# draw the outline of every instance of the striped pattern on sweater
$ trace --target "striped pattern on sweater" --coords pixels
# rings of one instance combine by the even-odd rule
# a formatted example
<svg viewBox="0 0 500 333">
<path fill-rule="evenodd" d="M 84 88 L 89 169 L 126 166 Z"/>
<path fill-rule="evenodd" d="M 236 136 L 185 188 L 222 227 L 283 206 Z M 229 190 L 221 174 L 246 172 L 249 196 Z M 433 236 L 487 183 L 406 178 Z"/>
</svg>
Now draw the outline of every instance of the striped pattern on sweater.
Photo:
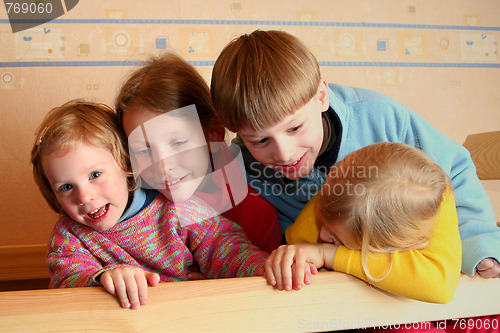
<svg viewBox="0 0 500 333">
<path fill-rule="evenodd" d="M 174 203 L 159 194 L 147 207 L 133 217 L 117 224 L 111 229 L 101 232 L 71 220 L 67 217 L 62 217 L 55 225 L 48 247 L 47 263 L 51 277 L 50 288 L 78 287 L 98 285 L 96 278 L 105 271 L 128 265 L 139 267 L 159 274 L 161 281 L 178 281 L 185 280 L 190 267 L 195 261 L 206 278 L 223 278 L 255 275 L 258 270 L 263 270 L 264 264 L 267 254 L 251 244 L 239 226 L 221 216 L 216 216 L 204 202 L 196 198 L 180 203 Z"/>
</svg>

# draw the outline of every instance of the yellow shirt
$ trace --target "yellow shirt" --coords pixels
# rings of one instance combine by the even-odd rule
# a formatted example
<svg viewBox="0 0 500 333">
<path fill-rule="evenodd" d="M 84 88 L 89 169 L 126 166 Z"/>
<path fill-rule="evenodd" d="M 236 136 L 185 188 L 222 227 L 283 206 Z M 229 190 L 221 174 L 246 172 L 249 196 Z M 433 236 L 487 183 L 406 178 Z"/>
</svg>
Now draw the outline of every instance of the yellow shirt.
<svg viewBox="0 0 500 333">
<path fill-rule="evenodd" d="M 348 249 L 340 245 L 335 256 L 333 267 L 335 271 L 343 272 L 357 277 L 379 288 L 388 292 L 421 301 L 437 303 L 448 303 L 453 299 L 460 275 L 462 253 L 455 202 L 451 189 L 444 197 L 435 224 L 434 233 L 428 246 L 422 249 L 397 252 L 392 254 L 392 267 L 388 275 L 381 282 L 373 282 L 365 275 L 361 262 L 361 252 Z M 315 218 L 317 195 L 309 201 L 296 220 L 285 232 L 287 244 L 316 243 L 319 233 Z M 390 265 L 390 260 L 388 254 L 371 254 L 368 261 L 369 271 L 375 277 L 384 276 Z"/>
</svg>

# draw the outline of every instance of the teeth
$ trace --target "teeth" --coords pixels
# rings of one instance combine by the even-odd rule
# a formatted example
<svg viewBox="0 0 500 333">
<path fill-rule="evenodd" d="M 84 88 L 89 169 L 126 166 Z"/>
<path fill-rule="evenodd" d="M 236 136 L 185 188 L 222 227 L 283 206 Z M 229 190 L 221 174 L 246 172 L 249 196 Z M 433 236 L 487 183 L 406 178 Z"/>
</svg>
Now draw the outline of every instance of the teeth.
<svg viewBox="0 0 500 333">
<path fill-rule="evenodd" d="M 289 166 L 293 166 L 297 164 L 300 160 L 301 159 L 298 160 L 293 163 L 288 165 Z"/>
<path fill-rule="evenodd" d="M 167 186 L 170 186 L 175 184 L 179 182 L 180 182 L 181 179 L 179 177 L 179 179 L 167 182 L 167 184 L 166 182 Z"/>
<path fill-rule="evenodd" d="M 96 219 L 104 215 L 107 211 L 106 205 L 102 207 L 98 208 L 93 211 L 88 213 L 87 215 L 92 218 L 95 219 Z M 101 209 L 103 209 L 101 214 L 97 215 L 93 215 L 96 213 Z"/>
</svg>

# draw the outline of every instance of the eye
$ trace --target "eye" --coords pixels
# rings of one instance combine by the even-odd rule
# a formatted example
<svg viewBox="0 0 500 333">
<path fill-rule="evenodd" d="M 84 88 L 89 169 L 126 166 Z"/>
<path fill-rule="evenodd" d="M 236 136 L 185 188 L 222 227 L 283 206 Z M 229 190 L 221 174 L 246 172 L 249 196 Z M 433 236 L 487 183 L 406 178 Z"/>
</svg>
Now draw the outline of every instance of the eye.
<svg viewBox="0 0 500 333">
<path fill-rule="evenodd" d="M 289 133 L 294 133 L 299 131 L 303 126 L 302 124 L 297 126 L 296 126 L 289 129 L 288 130 Z"/>
<path fill-rule="evenodd" d="M 68 191 L 72 189 L 72 185 L 66 184 L 63 185 L 58 188 L 59 193 L 60 192 L 64 192 Z"/>
<path fill-rule="evenodd" d="M 263 139 L 256 140 L 251 143 L 254 146 L 261 146 L 268 142 L 270 140 L 267 138 L 261 138 Z"/>
<path fill-rule="evenodd" d="M 91 172 L 91 173 L 89 178 L 91 179 L 95 179 L 99 177 L 100 176 L 102 172 L 98 171 L 95 171 Z"/>
<path fill-rule="evenodd" d="M 176 141 L 171 144 L 172 147 L 180 147 L 188 143 L 188 140 L 178 140 L 180 141 Z"/>
<path fill-rule="evenodd" d="M 151 148 L 149 147 L 145 147 L 145 148 L 134 150 L 134 155 L 138 156 L 142 156 L 150 154 L 151 150 Z"/>
</svg>

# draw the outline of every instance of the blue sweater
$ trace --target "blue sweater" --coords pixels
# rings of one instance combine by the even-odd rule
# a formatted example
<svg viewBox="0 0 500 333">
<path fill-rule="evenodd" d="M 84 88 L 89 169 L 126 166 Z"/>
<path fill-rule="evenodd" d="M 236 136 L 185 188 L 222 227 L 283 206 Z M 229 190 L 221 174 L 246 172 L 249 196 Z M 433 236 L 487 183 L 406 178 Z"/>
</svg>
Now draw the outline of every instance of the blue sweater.
<svg viewBox="0 0 500 333">
<path fill-rule="evenodd" d="M 442 133 L 422 117 L 402 104 L 387 96 L 373 91 L 333 84 L 329 84 L 329 94 L 330 108 L 327 112 L 330 120 L 334 127 L 335 139 L 327 150 L 318 157 L 313 170 L 307 177 L 294 181 L 287 180 L 277 172 L 255 161 L 239 138 L 234 140 L 242 147 L 249 177 L 249 184 L 274 205 L 278 210 L 283 233 L 294 221 L 307 202 L 323 185 L 329 167 L 353 151 L 377 142 L 402 142 L 424 150 L 428 156 L 437 162 L 451 178 L 454 189 L 463 254 L 462 259 L 462 272 L 474 276 L 477 264 L 485 258 L 492 257 L 500 262 L 500 229 L 497 227 L 491 203 L 476 174 L 476 170 L 469 153 L 465 148 Z"/>
</svg>

